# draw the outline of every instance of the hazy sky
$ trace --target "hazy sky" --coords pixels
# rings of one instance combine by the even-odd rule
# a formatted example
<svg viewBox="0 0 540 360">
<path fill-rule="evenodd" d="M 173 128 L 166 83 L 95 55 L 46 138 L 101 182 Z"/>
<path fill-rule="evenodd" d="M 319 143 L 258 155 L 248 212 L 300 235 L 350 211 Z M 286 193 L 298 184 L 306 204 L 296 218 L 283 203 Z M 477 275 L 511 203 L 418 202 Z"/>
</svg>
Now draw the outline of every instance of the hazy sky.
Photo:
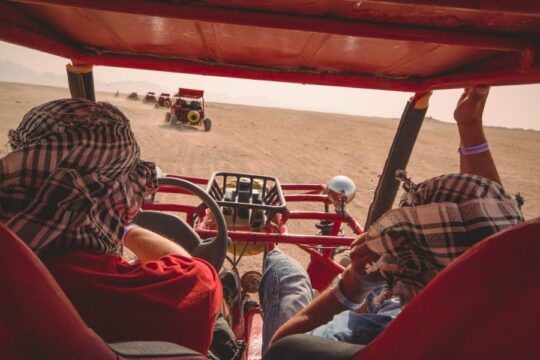
<svg viewBox="0 0 540 360">
<path fill-rule="evenodd" d="M 180 87 L 197 88 L 206 90 L 206 99 L 210 101 L 219 101 L 253 105 L 371 116 L 390 117 L 399 117 L 411 93 L 395 92 L 283 83 L 203 76 L 96 66 L 94 70 L 94 78 L 109 83 L 119 81 L 149 81 L 157 84 L 173 93 Z M 531 85 L 498 87 L 492 89 L 486 107 L 484 119 L 486 125 L 540 130 L 540 84 Z M 0 41 L 0 60 L 10 60 L 39 72 L 65 73 L 65 66 L 69 60 L 6 43 Z M 428 115 L 443 121 L 452 121 L 453 108 L 462 90 L 445 90 L 435 92 L 431 98 Z"/>
</svg>

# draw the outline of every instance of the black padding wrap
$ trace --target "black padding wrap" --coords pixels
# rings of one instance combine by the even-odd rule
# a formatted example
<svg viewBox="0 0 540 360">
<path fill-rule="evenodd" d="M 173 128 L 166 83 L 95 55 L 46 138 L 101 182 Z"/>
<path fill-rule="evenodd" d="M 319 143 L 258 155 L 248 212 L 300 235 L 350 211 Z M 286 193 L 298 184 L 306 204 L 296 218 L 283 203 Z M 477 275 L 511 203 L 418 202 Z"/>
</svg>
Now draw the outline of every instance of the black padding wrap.
<svg viewBox="0 0 540 360">
<path fill-rule="evenodd" d="M 263 360 L 303 360 L 307 359 L 312 360 L 352 360 L 355 356 L 366 345 L 360 345 L 341 342 L 311 335 L 301 334 L 297 334 L 283 338 L 279 340 L 271 346 L 263 357 Z"/>
</svg>

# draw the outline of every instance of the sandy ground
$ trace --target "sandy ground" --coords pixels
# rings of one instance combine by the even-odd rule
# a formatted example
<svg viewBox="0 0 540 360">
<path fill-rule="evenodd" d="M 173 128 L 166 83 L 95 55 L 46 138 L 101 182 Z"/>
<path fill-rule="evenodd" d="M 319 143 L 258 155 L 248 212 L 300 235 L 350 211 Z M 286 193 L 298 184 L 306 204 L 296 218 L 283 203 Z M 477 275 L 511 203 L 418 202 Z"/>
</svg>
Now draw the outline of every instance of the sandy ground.
<svg viewBox="0 0 540 360">
<path fill-rule="evenodd" d="M 332 176 L 340 174 L 348 176 L 357 184 L 357 196 L 347 209 L 363 224 L 382 168 L 398 123 L 396 119 L 364 117 L 214 103 L 207 104 L 207 116 L 213 120 L 213 129 L 206 133 L 199 128 L 181 127 L 174 128 L 164 122 L 165 110 L 158 110 L 141 102 L 126 100 L 123 93 L 118 99 L 107 93 L 97 93 L 98 100 L 110 102 L 119 107 L 132 121 L 132 126 L 141 147 L 143 158 L 157 163 L 165 172 L 198 177 L 209 177 L 214 171 L 232 171 L 276 176 L 282 183 L 326 183 Z M 540 217 L 540 131 L 497 128 L 487 128 L 486 133 L 502 179 L 508 191 L 512 193 L 520 192 L 524 196 L 526 203 L 523 209 L 526 218 Z M 443 173 L 457 172 L 459 168 L 456 146 L 459 142 L 455 125 L 427 119 L 424 124 L 408 167 L 408 174 L 417 182 Z M 16 127 L 22 117 L 29 109 L 46 101 L 70 96 L 67 89 L 7 83 L 0 83 L 0 156 L 8 152 L 7 131 Z M 311 225 L 297 225 L 298 231 L 314 234 L 317 230 Z M 259 267 L 254 261 L 248 261 L 248 268 Z M 298 255 L 304 263 L 306 258 Z"/>
</svg>

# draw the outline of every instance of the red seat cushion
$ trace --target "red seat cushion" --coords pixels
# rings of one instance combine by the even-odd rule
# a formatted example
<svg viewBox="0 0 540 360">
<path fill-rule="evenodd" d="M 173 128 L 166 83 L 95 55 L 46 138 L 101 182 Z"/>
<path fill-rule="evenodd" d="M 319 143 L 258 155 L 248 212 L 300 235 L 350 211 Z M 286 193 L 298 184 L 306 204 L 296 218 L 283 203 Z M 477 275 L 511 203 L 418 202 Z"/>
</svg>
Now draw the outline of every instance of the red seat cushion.
<svg viewBox="0 0 540 360">
<path fill-rule="evenodd" d="M 85 325 L 70 302 L 44 266 L 22 241 L 0 222 L 0 242 L 2 246 L 0 253 L 0 359 L 41 359 L 45 360 L 70 359 L 84 360 L 97 359 L 116 359 L 115 355 L 99 337 Z"/>
<path fill-rule="evenodd" d="M 398 359 L 402 360 L 413 359 L 540 359 L 540 260 L 540 219 L 535 219 L 492 236 L 476 245 L 440 273 L 403 311 L 377 339 L 357 355 L 354 359 Z"/>
</svg>

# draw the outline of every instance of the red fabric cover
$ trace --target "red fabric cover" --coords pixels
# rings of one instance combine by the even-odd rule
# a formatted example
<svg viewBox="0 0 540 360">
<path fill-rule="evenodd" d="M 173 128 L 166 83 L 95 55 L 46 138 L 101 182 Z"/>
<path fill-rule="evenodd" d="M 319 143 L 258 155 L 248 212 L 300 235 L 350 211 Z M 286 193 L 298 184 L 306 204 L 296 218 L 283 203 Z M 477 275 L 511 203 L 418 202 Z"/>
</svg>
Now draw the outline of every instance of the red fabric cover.
<svg viewBox="0 0 540 360">
<path fill-rule="evenodd" d="M 312 255 L 310 261 L 306 270 L 309 276 L 312 287 L 317 290 L 321 292 L 329 286 L 332 281 L 340 272 L 334 267 L 330 266 L 319 258 Z"/>
<path fill-rule="evenodd" d="M 116 359 L 115 355 L 99 337 L 85 325 L 56 282 L 43 265 L 24 243 L 0 222 L 0 243 L 2 248 L 0 252 L 0 358 L 13 360 L 24 359 L 56 360 L 61 359 L 93 360 L 98 359 Z"/>
<path fill-rule="evenodd" d="M 214 322 L 220 309 L 222 296 L 222 288 L 216 272 L 211 265 L 202 260 L 174 255 L 161 257 L 158 261 L 130 264 L 118 256 L 97 254 L 79 251 L 74 251 L 59 255 L 48 255 L 41 258 L 88 325 L 107 342 L 159 340 L 173 342 L 206 354 L 210 345 Z"/>
<path fill-rule="evenodd" d="M 476 245 L 446 268 L 418 295 L 377 339 L 355 357 L 356 360 L 367 359 L 416 359 L 540 359 L 540 270 L 540 217 L 492 236 Z"/>
</svg>

